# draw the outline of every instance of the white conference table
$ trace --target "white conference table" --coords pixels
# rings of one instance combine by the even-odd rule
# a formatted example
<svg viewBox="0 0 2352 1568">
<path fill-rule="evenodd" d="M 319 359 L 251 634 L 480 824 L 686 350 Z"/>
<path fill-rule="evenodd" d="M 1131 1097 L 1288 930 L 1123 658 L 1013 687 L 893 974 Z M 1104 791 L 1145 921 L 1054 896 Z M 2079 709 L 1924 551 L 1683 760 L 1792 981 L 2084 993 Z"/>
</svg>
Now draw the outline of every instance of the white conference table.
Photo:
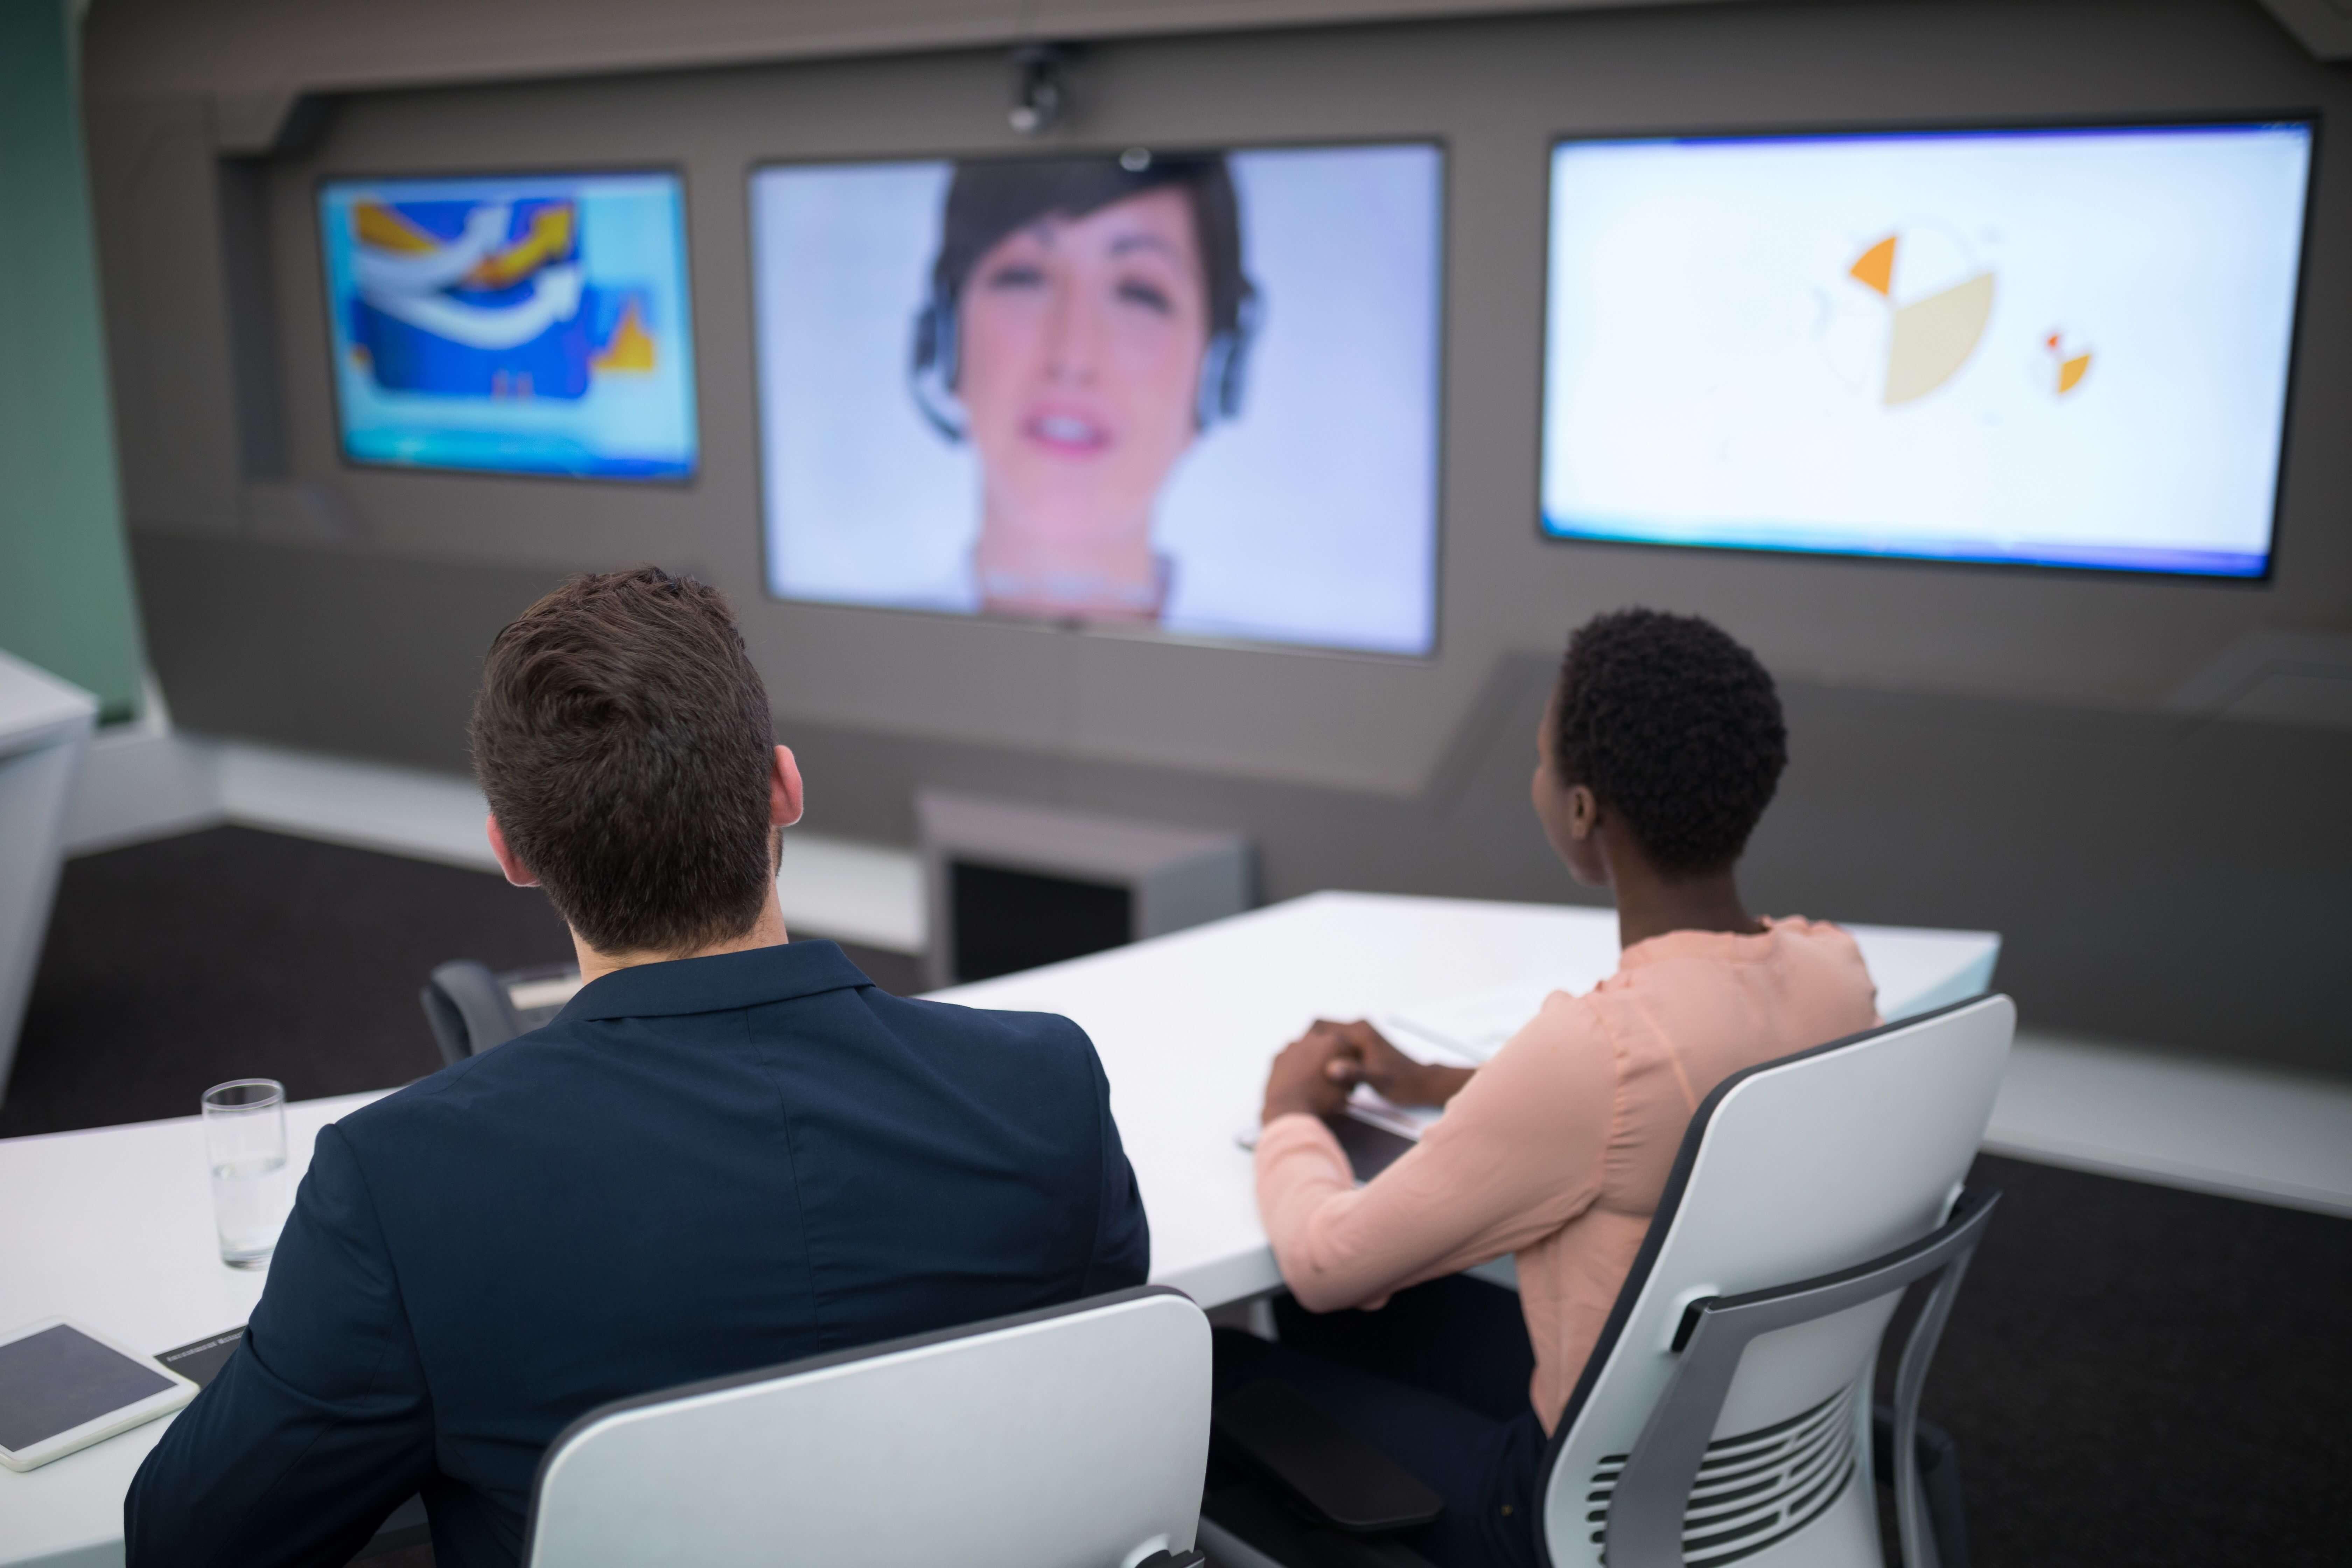
<svg viewBox="0 0 2352 1568">
<path fill-rule="evenodd" d="M 1377 1016 L 1502 986 L 1559 981 L 1580 985 L 1615 967 L 1614 914 L 1593 909 L 1334 892 L 1317 894 L 1097 955 L 937 994 L 975 1006 L 1055 1011 L 1075 1018 L 1094 1038 L 1111 1086 L 1112 1106 L 1151 1222 L 1153 1277 L 1214 1308 L 1263 1296 L 1280 1282 L 1255 1209 L 1251 1159 L 1235 1139 L 1254 1120 L 1268 1059 L 1315 1018 Z M 52 1316 L 75 1318 L 134 1347 L 161 1352 L 246 1321 L 265 1276 L 226 1268 L 215 1252 L 200 1123 L 192 1118 L 0 1142 L 0 1330 Z M 87 1568 L 122 1563 L 121 1505 L 131 1479 L 167 1423 L 159 1420 L 26 1475 L 0 1470 L 0 1564 Z M 1988 988 L 2000 942 L 1990 933 L 1853 926 L 1888 1017 L 1909 1016 Z M 299 1175 L 319 1127 L 379 1097 L 362 1093 L 289 1106 L 289 1163 Z"/>
</svg>

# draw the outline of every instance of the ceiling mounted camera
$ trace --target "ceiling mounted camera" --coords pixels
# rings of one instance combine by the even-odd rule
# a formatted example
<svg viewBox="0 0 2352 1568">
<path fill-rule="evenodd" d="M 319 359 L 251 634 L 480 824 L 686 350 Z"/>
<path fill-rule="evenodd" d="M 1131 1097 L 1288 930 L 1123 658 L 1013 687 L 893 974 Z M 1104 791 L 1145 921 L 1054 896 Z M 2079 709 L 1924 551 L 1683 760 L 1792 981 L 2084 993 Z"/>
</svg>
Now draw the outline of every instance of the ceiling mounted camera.
<svg viewBox="0 0 2352 1568">
<path fill-rule="evenodd" d="M 1068 101 L 1066 70 L 1075 53 L 1068 46 L 1057 44 L 1027 45 L 1013 50 L 1012 58 L 1014 72 L 1013 98 L 1006 118 L 1013 131 L 1024 135 L 1039 135 L 1053 128 L 1061 119 Z"/>
</svg>

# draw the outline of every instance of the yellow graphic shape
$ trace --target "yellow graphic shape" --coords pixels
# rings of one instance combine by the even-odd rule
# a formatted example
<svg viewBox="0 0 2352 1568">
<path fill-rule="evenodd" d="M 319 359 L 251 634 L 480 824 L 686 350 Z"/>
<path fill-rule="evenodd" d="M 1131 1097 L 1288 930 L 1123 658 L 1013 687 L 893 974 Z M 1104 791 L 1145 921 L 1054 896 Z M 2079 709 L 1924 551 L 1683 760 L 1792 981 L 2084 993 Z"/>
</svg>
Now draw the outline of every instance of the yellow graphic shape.
<svg viewBox="0 0 2352 1568">
<path fill-rule="evenodd" d="M 2091 363 L 2092 355 L 2087 353 L 2062 361 L 2058 368 L 2057 391 L 2062 395 L 2074 390 L 2082 381 Z"/>
<path fill-rule="evenodd" d="M 1864 251 L 1848 270 L 1850 276 L 1884 296 L 1891 296 L 1893 271 L 1897 237 L 1890 235 Z"/>
<path fill-rule="evenodd" d="M 624 309 L 624 313 L 604 350 L 592 360 L 593 369 L 604 372 L 652 372 L 656 366 L 656 348 L 654 339 L 643 327 L 637 304 L 633 299 Z"/>
<path fill-rule="evenodd" d="M 467 273 L 467 283 L 478 287 L 499 288 L 509 286 L 571 248 L 574 224 L 573 211 L 568 205 L 538 208 L 524 237 L 487 256 Z"/>
<path fill-rule="evenodd" d="M 373 248 L 403 254 L 423 254 L 439 249 L 441 242 L 429 236 L 392 208 L 376 202 L 357 203 L 352 209 L 353 232 L 360 242 Z"/>
<path fill-rule="evenodd" d="M 1995 275 L 1985 271 L 1948 289 L 1896 309 L 1893 318 L 1883 402 L 1890 406 L 1915 401 L 1939 387 L 1964 365 L 1981 339 L 1994 299 Z"/>
</svg>

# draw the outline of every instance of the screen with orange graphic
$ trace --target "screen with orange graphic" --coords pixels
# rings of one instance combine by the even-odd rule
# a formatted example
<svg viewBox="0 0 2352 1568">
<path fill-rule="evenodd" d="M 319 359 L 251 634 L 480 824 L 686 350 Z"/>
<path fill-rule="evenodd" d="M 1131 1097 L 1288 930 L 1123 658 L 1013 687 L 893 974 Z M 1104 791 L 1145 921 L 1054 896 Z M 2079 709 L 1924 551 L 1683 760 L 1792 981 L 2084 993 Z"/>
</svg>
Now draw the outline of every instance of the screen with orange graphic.
<svg viewBox="0 0 2352 1568">
<path fill-rule="evenodd" d="M 1541 489 L 1543 531 L 1552 537 L 2243 577 L 2266 575 L 2272 551 L 2312 148 L 2309 121 L 1561 142 L 1552 159 Z"/>
<path fill-rule="evenodd" d="M 694 472 L 697 445 L 682 194 L 674 174 L 617 174 L 595 175 L 330 181 L 320 187 L 319 205 L 343 453 L 352 462 L 607 479 L 684 479 Z"/>
</svg>

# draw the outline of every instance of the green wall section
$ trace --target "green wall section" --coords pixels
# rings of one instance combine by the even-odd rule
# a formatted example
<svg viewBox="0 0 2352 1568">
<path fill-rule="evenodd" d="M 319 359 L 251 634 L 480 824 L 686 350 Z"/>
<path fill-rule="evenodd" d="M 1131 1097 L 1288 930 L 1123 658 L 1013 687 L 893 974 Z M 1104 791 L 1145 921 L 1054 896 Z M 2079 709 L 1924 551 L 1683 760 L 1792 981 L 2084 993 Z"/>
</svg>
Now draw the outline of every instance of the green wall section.
<svg viewBox="0 0 2352 1568">
<path fill-rule="evenodd" d="M 0 298 L 11 302 L 0 343 L 0 647 L 98 694 L 105 719 L 128 718 L 137 710 L 143 657 L 123 529 L 109 403 L 89 201 L 75 100 L 72 39 L 65 0 L 0 0 Z"/>
</svg>

